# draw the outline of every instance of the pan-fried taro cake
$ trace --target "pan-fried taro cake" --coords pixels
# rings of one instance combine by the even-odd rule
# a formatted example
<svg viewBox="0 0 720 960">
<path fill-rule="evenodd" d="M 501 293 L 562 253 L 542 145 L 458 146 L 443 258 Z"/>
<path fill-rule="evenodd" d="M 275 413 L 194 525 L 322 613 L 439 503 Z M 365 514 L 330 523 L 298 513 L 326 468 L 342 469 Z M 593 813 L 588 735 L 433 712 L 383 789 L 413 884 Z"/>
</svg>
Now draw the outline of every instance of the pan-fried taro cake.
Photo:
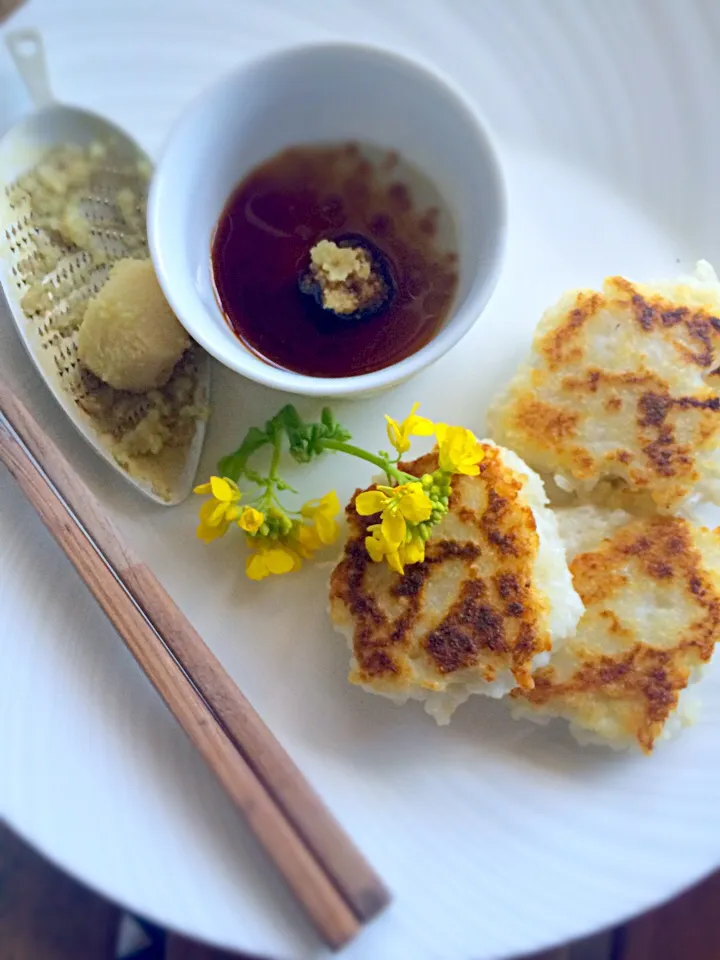
<svg viewBox="0 0 720 960">
<path fill-rule="evenodd" d="M 533 672 L 574 629 L 583 608 L 572 585 L 554 515 L 547 506 L 542 481 L 514 454 L 486 441 L 478 476 L 454 476 L 448 515 L 435 527 L 426 545 L 425 561 L 406 567 L 403 576 L 370 559 L 365 544 L 367 529 L 378 517 L 361 517 L 355 510 L 355 496 L 347 508 L 349 536 L 341 562 L 332 573 L 330 595 L 332 617 L 337 629 L 347 637 L 352 650 L 350 681 L 403 703 L 409 698 L 424 700 L 426 708 L 439 722 L 447 722 L 456 706 L 476 692 L 500 698 L 515 686 L 531 689 Z M 437 468 L 437 455 L 431 454 L 401 467 L 418 477 Z"/>
<path fill-rule="evenodd" d="M 552 655 L 549 664 L 536 671 L 533 690 L 514 690 L 510 699 L 515 714 L 542 722 L 552 717 L 564 717 L 579 742 L 599 742 L 618 748 L 636 747 L 649 754 L 656 742 L 669 736 L 693 719 L 693 684 L 711 658 L 720 635 L 720 532 L 695 526 L 682 517 L 658 516 L 634 518 L 624 512 L 604 510 L 589 505 L 557 511 L 561 533 L 567 545 L 574 584 L 586 608 L 574 636 Z"/>
<path fill-rule="evenodd" d="M 587 497 L 619 490 L 644 499 L 654 510 L 673 511 L 692 497 L 720 503 L 720 284 L 709 264 L 699 263 L 695 276 L 645 287 L 620 277 L 607 278 L 601 291 L 579 290 L 567 293 L 542 317 L 535 334 L 531 355 L 492 406 L 487 422 L 493 439 L 512 448 L 543 476 L 552 477 L 561 489 Z"/>
</svg>

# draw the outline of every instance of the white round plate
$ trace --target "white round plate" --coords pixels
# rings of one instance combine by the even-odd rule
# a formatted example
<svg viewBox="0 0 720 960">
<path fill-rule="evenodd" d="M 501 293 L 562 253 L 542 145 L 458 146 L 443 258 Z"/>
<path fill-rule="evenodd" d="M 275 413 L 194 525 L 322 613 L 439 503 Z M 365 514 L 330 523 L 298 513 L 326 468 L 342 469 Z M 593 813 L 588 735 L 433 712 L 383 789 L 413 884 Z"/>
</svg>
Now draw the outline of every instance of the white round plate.
<svg viewBox="0 0 720 960">
<path fill-rule="evenodd" d="M 167 511 L 142 501 L 84 448 L 32 372 L 5 314 L 0 317 L 2 369 L 93 485 L 128 538 L 165 584 L 395 892 L 394 907 L 346 951 L 348 956 L 404 960 L 486 960 L 520 954 L 609 925 L 670 896 L 720 864 L 720 683 L 708 681 L 700 723 L 648 759 L 577 748 L 561 725 L 540 729 L 509 720 L 502 704 L 475 698 L 442 730 L 415 704 L 402 709 L 346 685 L 347 652 L 324 613 L 327 570 L 312 568 L 282 581 L 247 584 L 235 540 L 206 548 L 193 539 L 195 502 Z M 110 117 L 154 154 L 182 104 L 240 58 L 300 38 L 349 37 L 382 43 L 432 58 L 478 102 L 494 129 L 508 181 L 510 208 L 508 255 L 497 291 L 473 334 L 433 369 L 386 396 L 335 408 L 360 440 L 376 448 L 384 443 L 382 412 L 402 415 L 417 398 L 428 416 L 481 428 L 486 401 L 513 369 L 543 308 L 569 286 L 596 284 L 613 272 L 640 279 L 687 271 L 700 256 L 720 264 L 720 128 L 716 120 L 720 72 L 720 6 L 712 0 L 385 0 L 104 0 L 31 0 L 13 23 L 43 28 L 57 95 Z M 0 474 L 0 814 L 50 857 L 99 890 L 159 922 L 217 944 L 285 960 L 320 956 L 324 952 L 254 842 L 6 474 Z M 236 442 L 249 424 L 265 419 L 285 398 L 219 370 L 203 471 Z M 367 478 L 336 459 L 303 474 L 303 492 L 336 487 L 342 499 Z M 5 126 L 26 107 L 8 60 L 0 60 L 0 122 Z"/>
</svg>

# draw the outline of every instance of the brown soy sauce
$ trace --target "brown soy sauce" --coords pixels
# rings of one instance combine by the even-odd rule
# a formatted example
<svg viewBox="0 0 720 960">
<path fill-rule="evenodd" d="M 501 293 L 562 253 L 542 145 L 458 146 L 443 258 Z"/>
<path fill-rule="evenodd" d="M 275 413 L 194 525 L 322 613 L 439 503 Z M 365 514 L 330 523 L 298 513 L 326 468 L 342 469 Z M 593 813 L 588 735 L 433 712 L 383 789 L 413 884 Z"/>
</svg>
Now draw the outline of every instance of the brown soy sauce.
<svg viewBox="0 0 720 960">
<path fill-rule="evenodd" d="M 390 153 L 377 166 L 366 159 L 355 144 L 335 146 L 289 148 L 258 167 L 236 188 L 219 219 L 212 245 L 212 264 L 217 297 L 230 326 L 245 345 L 268 363 L 303 374 L 325 378 L 359 375 L 382 369 L 411 355 L 430 340 L 446 319 L 457 288 L 456 254 L 438 249 L 437 234 L 438 209 L 415 210 L 410 189 L 391 175 L 399 159 Z M 310 249 L 322 239 L 336 240 L 348 235 L 361 235 L 381 251 L 392 278 L 393 294 L 386 306 L 374 315 L 357 321 L 339 317 L 300 291 L 298 280 L 308 263 Z"/>
</svg>

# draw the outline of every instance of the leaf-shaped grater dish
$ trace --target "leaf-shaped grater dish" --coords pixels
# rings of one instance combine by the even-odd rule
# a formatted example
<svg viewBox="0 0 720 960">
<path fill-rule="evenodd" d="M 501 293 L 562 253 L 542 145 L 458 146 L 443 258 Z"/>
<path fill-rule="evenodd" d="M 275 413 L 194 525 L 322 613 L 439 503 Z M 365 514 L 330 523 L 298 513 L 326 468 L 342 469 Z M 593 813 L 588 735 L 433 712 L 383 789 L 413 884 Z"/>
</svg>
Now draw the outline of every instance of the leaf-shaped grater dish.
<svg viewBox="0 0 720 960">
<path fill-rule="evenodd" d="M 0 141 L 0 282 L 21 339 L 41 375 L 63 409 L 90 445 L 142 493 L 161 504 L 177 504 L 190 493 L 202 447 L 209 399 L 209 359 L 198 345 L 192 344 L 163 388 L 138 394 L 112 389 L 83 368 L 77 358 L 78 330 L 88 301 L 100 291 L 113 265 L 119 258 L 148 258 L 145 210 L 151 165 L 146 155 L 126 134 L 99 116 L 54 102 L 48 81 L 42 40 L 38 32 L 26 30 L 7 35 L 8 48 L 34 102 L 36 111 L 13 127 Z"/>
</svg>

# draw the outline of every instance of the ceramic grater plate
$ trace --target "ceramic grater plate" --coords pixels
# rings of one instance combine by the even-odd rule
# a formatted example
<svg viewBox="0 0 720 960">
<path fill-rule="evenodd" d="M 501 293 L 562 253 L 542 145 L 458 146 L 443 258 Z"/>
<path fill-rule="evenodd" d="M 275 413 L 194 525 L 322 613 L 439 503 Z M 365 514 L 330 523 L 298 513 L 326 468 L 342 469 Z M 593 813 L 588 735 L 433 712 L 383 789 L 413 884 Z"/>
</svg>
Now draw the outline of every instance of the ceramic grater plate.
<svg viewBox="0 0 720 960">
<path fill-rule="evenodd" d="M 161 457 L 132 457 L 120 463 L 114 451 L 116 438 L 100 429 L 92 398 L 98 385 L 82 371 L 77 359 L 77 328 L 88 300 L 102 288 L 113 262 L 124 257 L 148 257 L 144 209 L 149 169 L 149 160 L 127 136 L 99 116 L 52 104 L 15 126 L 0 142 L 0 249 L 0 281 L 20 336 L 39 372 L 73 423 L 96 451 L 141 491 L 159 503 L 174 504 L 185 498 L 192 485 L 204 437 L 204 421 L 195 421 L 194 432 L 182 447 L 169 448 Z M 70 144 L 85 148 L 101 142 L 107 151 L 76 208 L 89 229 L 93 254 L 78 248 L 55 231 L 46 229 L 35 214 L 22 180 L 55 146 Z M 189 351 L 179 374 L 192 378 L 193 404 L 207 406 L 209 389 L 209 360 L 196 346 Z M 115 392 L 123 414 L 117 419 L 123 431 L 131 429 L 156 402 L 151 398 Z M 133 200 L 119 208 L 117 199 L 120 192 Z"/>
</svg>

